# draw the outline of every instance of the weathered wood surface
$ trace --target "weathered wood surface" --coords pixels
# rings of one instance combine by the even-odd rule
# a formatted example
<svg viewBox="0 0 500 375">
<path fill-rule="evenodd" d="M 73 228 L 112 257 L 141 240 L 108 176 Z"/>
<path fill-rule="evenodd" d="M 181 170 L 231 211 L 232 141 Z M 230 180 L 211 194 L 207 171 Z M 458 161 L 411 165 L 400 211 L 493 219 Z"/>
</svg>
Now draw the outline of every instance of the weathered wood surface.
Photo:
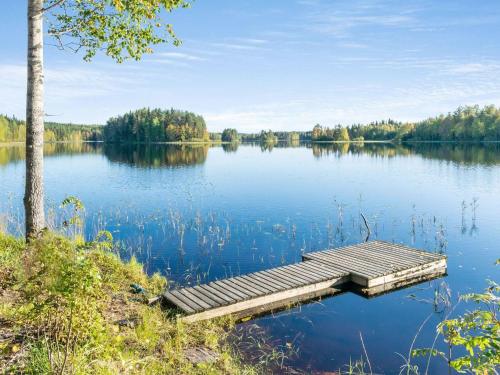
<svg viewBox="0 0 500 375">
<path fill-rule="evenodd" d="M 335 291 L 332 287 L 344 283 L 349 277 L 349 273 L 345 271 L 332 269 L 321 262 L 310 261 L 289 265 L 217 281 L 202 285 L 164 292 L 164 297 L 167 302 L 176 306 L 188 315 L 183 319 L 188 322 L 212 318 L 229 314 L 242 314 L 253 313 L 261 311 L 263 306 L 275 308 L 284 303 L 298 302 L 304 298 L 314 298 L 324 294 L 330 294 Z"/>
<path fill-rule="evenodd" d="M 334 268 L 349 272 L 351 276 L 351 281 L 365 288 L 371 288 L 391 283 L 396 283 L 402 281 L 410 281 L 428 274 L 446 273 L 446 256 L 383 241 L 372 241 L 370 242 L 340 248 L 305 254 L 302 259 L 306 262 L 312 260 L 321 262 Z"/>
<path fill-rule="evenodd" d="M 267 309 L 273 309 L 283 305 L 338 292 L 350 281 L 357 285 L 359 291 L 368 296 L 388 291 L 446 273 L 446 257 L 396 244 L 380 241 L 372 241 L 367 243 L 305 254 L 301 263 L 284 266 L 186 288 L 166 291 L 163 298 L 166 302 L 177 307 L 188 315 L 182 318 L 188 322 L 212 318 L 229 314 L 241 316 L 263 312 Z"/>
</svg>

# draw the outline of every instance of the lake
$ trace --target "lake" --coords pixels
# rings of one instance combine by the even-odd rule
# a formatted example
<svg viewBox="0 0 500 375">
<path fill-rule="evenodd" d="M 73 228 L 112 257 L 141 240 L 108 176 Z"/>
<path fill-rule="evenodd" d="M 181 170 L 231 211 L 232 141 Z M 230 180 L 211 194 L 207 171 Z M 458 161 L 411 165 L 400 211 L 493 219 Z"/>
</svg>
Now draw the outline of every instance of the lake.
<svg viewBox="0 0 500 375">
<path fill-rule="evenodd" d="M 308 373 L 334 371 L 364 356 L 361 335 L 374 373 L 398 374 L 404 361 L 397 353 L 407 356 L 412 340 L 426 318 L 431 316 L 416 338 L 415 347 L 432 346 L 436 325 L 451 310 L 441 302 L 434 303 L 436 293 L 449 294 L 453 305 L 459 293 L 484 290 L 487 278 L 498 281 L 499 269 L 493 264 L 500 255 L 500 145 L 426 144 L 398 145 L 366 144 L 305 144 L 264 147 L 259 145 L 187 146 L 159 145 L 118 146 L 99 144 L 46 144 L 45 177 L 49 225 L 58 228 L 69 213 L 58 207 L 66 196 L 76 196 L 85 204 L 85 236 L 90 239 L 100 230 L 108 230 L 119 244 L 124 258 L 134 255 L 146 265 L 148 272 L 161 272 L 177 284 L 188 285 L 301 261 L 302 253 L 361 242 L 367 234 L 360 214 L 366 215 L 373 237 L 448 254 L 448 276 L 370 299 L 347 293 L 251 320 L 239 325 L 235 332 L 248 340 L 254 331 L 285 354 L 274 361 Z M 15 234 L 21 234 L 24 169 L 24 149 L 19 146 L 0 147 L 0 225 Z M 430 373 L 443 373 L 446 367 L 437 358 L 431 362 Z M 463 312 L 467 307 L 460 303 L 454 312 Z M 424 369 L 426 361 L 415 361 Z M 257 358 L 248 349 L 248 358 Z"/>
</svg>

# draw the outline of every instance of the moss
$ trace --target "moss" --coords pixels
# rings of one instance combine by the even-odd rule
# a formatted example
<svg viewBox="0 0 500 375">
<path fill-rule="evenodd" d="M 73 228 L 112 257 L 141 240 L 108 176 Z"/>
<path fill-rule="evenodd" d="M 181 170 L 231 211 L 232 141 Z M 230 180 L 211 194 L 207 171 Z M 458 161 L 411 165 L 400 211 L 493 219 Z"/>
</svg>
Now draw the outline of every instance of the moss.
<svg viewBox="0 0 500 375">
<path fill-rule="evenodd" d="M 164 277 L 156 274 L 150 277 L 144 273 L 143 268 L 135 259 L 125 262 L 110 251 L 109 242 L 80 243 L 47 232 L 44 237 L 27 245 L 21 240 L 0 234 L 0 268 L 2 288 L 0 299 L 0 331 L 7 340 L 0 345 L 0 370 L 10 373 L 24 373 L 43 374 L 48 373 L 102 374 L 133 373 L 144 374 L 193 374 L 252 373 L 257 370 L 241 364 L 228 346 L 224 345 L 227 329 L 233 323 L 227 319 L 199 323 L 186 326 L 176 319 L 173 312 L 165 311 L 159 306 L 150 307 L 129 289 L 131 284 L 138 284 L 147 291 L 147 297 L 158 293 L 168 284 Z M 220 358 L 216 362 L 197 365 L 192 365 L 184 355 L 185 349 L 204 345 L 218 353 Z"/>
</svg>

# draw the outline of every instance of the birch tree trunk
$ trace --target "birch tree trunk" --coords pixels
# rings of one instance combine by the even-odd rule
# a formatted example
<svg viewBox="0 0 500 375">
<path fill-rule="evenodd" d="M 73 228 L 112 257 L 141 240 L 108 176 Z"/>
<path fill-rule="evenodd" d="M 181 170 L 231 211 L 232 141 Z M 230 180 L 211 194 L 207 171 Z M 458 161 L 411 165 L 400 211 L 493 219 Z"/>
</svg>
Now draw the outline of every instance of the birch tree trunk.
<svg viewBox="0 0 500 375">
<path fill-rule="evenodd" d="M 26 109 L 26 174 L 24 204 L 25 208 L 25 226 L 27 239 L 39 236 L 45 226 L 44 205 L 43 162 L 44 111 L 43 84 L 44 79 L 43 72 L 43 0 L 28 0 L 28 40 L 27 63 L 27 86 Z"/>
</svg>

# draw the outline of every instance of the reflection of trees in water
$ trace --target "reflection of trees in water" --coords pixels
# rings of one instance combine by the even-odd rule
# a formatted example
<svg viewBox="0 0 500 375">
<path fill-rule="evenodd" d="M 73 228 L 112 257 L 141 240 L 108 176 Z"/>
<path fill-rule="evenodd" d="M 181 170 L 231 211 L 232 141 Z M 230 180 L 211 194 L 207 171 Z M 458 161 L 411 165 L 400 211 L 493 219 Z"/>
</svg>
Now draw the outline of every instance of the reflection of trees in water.
<svg viewBox="0 0 500 375">
<path fill-rule="evenodd" d="M 457 163 L 471 165 L 479 164 L 484 165 L 496 165 L 500 164 L 500 143 L 468 144 L 455 143 L 451 144 L 433 143 L 413 143 L 406 146 L 414 152 L 421 155 L 425 158 L 451 161 Z"/>
<path fill-rule="evenodd" d="M 24 147 L 11 146 L 3 147 L 0 146 L 0 164 L 1 166 L 6 165 L 10 163 L 14 163 L 24 159 L 25 157 L 25 151 Z"/>
<path fill-rule="evenodd" d="M 333 155 L 336 156 L 341 156 L 347 154 L 351 148 L 351 153 L 355 149 L 348 143 L 314 143 L 308 146 L 312 148 L 313 154 L 316 158 L 320 158 L 320 157 Z"/>
<path fill-rule="evenodd" d="M 305 147 L 311 148 L 314 156 L 318 158 L 328 156 L 341 157 L 345 155 L 364 155 L 376 157 L 389 157 L 415 155 L 430 159 L 442 160 L 469 165 L 500 165 L 500 143 L 475 144 L 467 143 L 416 143 L 402 144 L 380 143 L 364 143 L 307 143 Z M 125 145 L 94 143 L 52 143 L 44 145 L 44 152 L 46 157 L 65 155 L 88 154 L 98 154 L 103 152 L 110 161 L 141 167 L 170 167 L 202 164 L 206 161 L 209 145 L 166 145 L 162 144 L 144 145 Z M 0 146 L 0 166 L 25 160 L 25 148 L 21 145 Z M 278 144 L 270 143 L 256 143 L 252 145 L 261 148 L 262 152 L 271 152 L 274 147 L 279 148 L 295 147 L 298 145 L 280 141 Z M 240 144 L 236 143 L 222 145 L 224 152 L 236 152 Z M 300 147 L 304 147 L 301 143 Z"/>
<path fill-rule="evenodd" d="M 389 157 L 415 155 L 419 155 L 425 158 L 443 160 L 459 163 L 468 164 L 482 164 L 489 165 L 500 164 L 500 144 L 496 143 L 475 144 L 465 143 L 407 143 L 403 144 L 381 143 L 314 143 L 307 146 L 312 148 L 313 155 L 318 158 L 325 156 L 333 155 L 339 157 L 349 154 L 354 155 L 365 155 L 377 157 Z"/>
<path fill-rule="evenodd" d="M 263 142 L 257 143 L 261 146 L 260 147 L 263 152 L 266 151 L 270 152 L 271 151 L 275 148 L 295 148 L 300 147 L 303 145 L 300 141 L 296 140 L 289 140 L 287 141 L 277 141 Z"/>
<path fill-rule="evenodd" d="M 86 142 L 85 143 L 79 142 L 73 143 L 52 143 L 44 145 L 44 152 L 45 156 L 70 155 L 82 154 L 91 153 L 99 153 L 102 148 L 102 143 L 98 143 Z"/>
<path fill-rule="evenodd" d="M 112 162 L 123 163 L 137 167 L 152 168 L 167 167 L 184 166 L 202 164 L 205 162 L 208 152 L 209 145 L 126 145 L 106 144 L 104 147 L 104 155 Z"/>
<path fill-rule="evenodd" d="M 236 152 L 239 146 L 239 142 L 229 142 L 231 143 L 226 143 L 222 144 L 223 151 L 229 153 Z"/>
<path fill-rule="evenodd" d="M 271 152 L 276 145 L 276 143 L 274 142 L 262 142 L 261 141 L 260 146 L 262 152 L 268 151 L 266 152 Z"/>
<path fill-rule="evenodd" d="M 44 155 L 47 157 L 63 155 L 71 155 L 87 153 L 97 153 L 102 149 L 102 144 L 96 143 L 86 143 L 78 142 L 76 143 L 50 143 L 44 144 Z M 4 147 L 0 146 L 0 165 L 5 165 L 25 160 L 25 149 L 24 145 L 13 145 Z"/>
</svg>

